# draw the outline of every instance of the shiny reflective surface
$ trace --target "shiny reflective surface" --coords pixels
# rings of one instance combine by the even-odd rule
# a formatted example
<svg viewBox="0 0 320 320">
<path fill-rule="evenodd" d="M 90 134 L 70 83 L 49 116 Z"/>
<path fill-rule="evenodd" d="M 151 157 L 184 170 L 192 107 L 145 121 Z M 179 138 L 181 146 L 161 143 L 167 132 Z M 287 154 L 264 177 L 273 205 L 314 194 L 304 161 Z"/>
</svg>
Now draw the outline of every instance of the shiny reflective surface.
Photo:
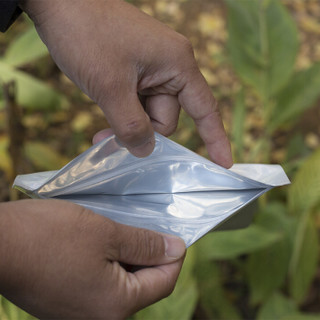
<svg viewBox="0 0 320 320">
<path fill-rule="evenodd" d="M 64 199 L 86 207 L 115 221 L 130 225 L 173 234 L 180 236 L 189 246 L 209 231 L 223 222 L 244 206 L 275 186 L 284 185 L 290 182 L 280 166 L 272 165 L 258 165 L 250 164 L 236 165 L 229 170 L 223 168 L 215 164 L 166 138 L 156 134 L 156 146 L 154 152 L 146 158 L 137 158 L 133 156 L 124 148 L 118 145 L 114 136 L 106 139 L 84 152 L 59 171 L 42 173 L 20 176 L 16 178 L 14 185 L 34 197 Z"/>
</svg>

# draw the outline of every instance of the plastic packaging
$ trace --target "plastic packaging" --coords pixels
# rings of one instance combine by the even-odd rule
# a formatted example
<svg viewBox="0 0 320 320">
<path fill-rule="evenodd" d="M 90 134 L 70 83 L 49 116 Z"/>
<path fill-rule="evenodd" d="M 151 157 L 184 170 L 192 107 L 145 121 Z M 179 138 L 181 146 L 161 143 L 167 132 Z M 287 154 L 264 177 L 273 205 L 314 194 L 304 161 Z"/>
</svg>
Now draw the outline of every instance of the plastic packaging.
<svg viewBox="0 0 320 320">
<path fill-rule="evenodd" d="M 67 200 L 88 208 L 117 222 L 129 225 L 177 235 L 185 241 L 187 247 L 211 230 L 216 228 L 233 216 L 236 212 L 272 188 L 290 183 L 282 168 L 278 165 L 242 164 L 237 164 L 228 170 L 213 163 L 178 144 L 156 133 L 156 144 L 153 153 L 145 158 L 138 158 L 132 155 L 123 147 L 118 142 L 115 136 L 108 137 L 81 154 L 60 170 L 17 176 L 14 182 L 14 186 L 34 198 L 54 198 Z"/>
</svg>

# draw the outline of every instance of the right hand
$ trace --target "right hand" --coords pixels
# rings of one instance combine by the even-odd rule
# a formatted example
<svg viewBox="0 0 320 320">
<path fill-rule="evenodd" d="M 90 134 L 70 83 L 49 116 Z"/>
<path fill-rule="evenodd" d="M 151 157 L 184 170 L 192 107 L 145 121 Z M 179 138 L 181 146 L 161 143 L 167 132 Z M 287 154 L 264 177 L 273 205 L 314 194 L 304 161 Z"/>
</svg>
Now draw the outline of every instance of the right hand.
<svg viewBox="0 0 320 320">
<path fill-rule="evenodd" d="M 175 131 L 181 106 L 192 117 L 205 144 L 211 159 L 222 166 L 230 167 L 232 163 L 230 145 L 224 129 L 217 104 L 206 81 L 199 71 L 190 42 L 183 36 L 124 1 L 57 0 L 52 1 L 22 0 L 23 8 L 33 20 L 41 38 L 47 46 L 54 60 L 63 72 L 100 106 L 116 135 L 132 154 L 142 157 L 151 153 L 154 146 L 153 129 L 167 137 Z M 139 102 L 138 94 L 142 96 L 143 104 Z"/>
<path fill-rule="evenodd" d="M 59 200 L 23 200 L 0 204 L 0 293 L 29 313 L 40 318 L 71 319 L 122 319 L 170 294 L 173 289 L 182 265 L 185 249 L 184 242 L 179 238 L 119 224 L 72 203 Z M 144 268 L 134 272 L 128 272 L 125 266 L 144 266 Z"/>
</svg>

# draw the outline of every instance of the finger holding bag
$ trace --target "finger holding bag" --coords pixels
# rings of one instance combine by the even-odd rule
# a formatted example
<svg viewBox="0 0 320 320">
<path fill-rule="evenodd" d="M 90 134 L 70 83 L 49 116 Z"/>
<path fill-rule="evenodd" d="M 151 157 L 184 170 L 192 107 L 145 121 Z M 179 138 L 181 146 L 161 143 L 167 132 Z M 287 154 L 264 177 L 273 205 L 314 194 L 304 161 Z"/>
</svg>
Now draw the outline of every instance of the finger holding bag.
<svg viewBox="0 0 320 320">
<path fill-rule="evenodd" d="M 111 319 L 123 319 L 142 308 L 170 294 L 179 274 L 185 252 L 184 242 L 176 237 L 164 235 L 150 231 L 121 225 L 74 204 L 59 200 L 25 200 L 0 204 L 1 236 L 0 252 L 1 256 L 0 269 L 0 293 L 26 311 L 39 318 L 90 319 L 96 318 Z M 126 271 L 122 266 L 124 264 L 147 266 L 133 273 Z"/>
</svg>

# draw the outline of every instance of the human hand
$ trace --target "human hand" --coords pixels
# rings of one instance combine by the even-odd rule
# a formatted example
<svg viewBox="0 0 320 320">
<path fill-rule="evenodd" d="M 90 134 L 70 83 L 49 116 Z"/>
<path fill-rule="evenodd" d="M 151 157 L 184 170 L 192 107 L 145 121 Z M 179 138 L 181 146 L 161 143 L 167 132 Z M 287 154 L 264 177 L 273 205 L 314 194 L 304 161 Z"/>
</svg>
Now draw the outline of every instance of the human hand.
<svg viewBox="0 0 320 320">
<path fill-rule="evenodd" d="M 181 267 L 185 250 L 184 242 L 178 238 L 115 223 L 80 206 L 62 200 L 24 200 L 0 204 L 0 293 L 19 306 L 39 318 L 70 319 L 122 319 L 168 295 L 173 289 Z M 124 265 L 144 266 L 146 267 L 134 272 L 127 272 Z"/>
<path fill-rule="evenodd" d="M 225 133 L 217 105 L 212 93 L 197 66 L 190 43 L 183 36 L 124 1 L 57 0 L 53 1 L 23 0 L 21 6 L 33 20 L 40 35 L 60 69 L 102 108 L 110 125 L 121 142 L 136 156 L 145 156 L 152 152 L 154 145 L 153 129 L 166 136 L 175 131 L 181 106 L 194 119 L 200 135 L 204 141 L 211 159 L 222 166 L 231 167 L 232 161 L 229 142 Z M 144 102 L 140 104 L 138 93 Z M 95 138 L 99 139 L 103 138 L 103 134 Z"/>
</svg>

